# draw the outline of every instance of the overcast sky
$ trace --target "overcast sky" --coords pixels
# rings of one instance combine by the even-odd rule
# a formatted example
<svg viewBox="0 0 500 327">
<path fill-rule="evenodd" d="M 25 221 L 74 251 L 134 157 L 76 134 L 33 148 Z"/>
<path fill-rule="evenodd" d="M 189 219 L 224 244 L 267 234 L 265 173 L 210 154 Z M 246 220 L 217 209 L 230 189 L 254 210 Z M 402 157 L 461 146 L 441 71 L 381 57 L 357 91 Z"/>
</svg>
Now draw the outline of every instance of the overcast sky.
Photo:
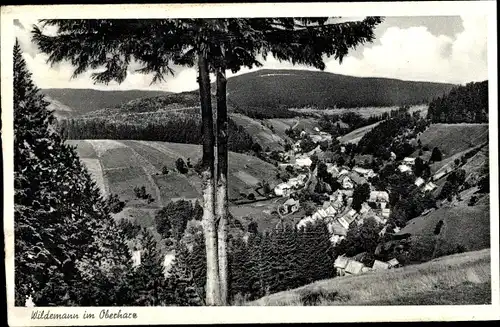
<svg viewBox="0 0 500 327">
<path fill-rule="evenodd" d="M 352 51 L 341 65 L 333 59 L 326 59 L 326 72 L 365 77 L 384 77 L 423 81 L 446 82 L 462 84 L 472 81 L 479 81 L 487 79 L 487 17 L 477 16 L 438 16 L 436 17 L 386 17 L 385 21 L 376 28 L 376 39 L 373 43 L 362 46 Z M 90 72 L 83 74 L 77 78 L 71 79 L 74 68 L 68 63 L 62 63 L 51 67 L 46 62 L 47 56 L 40 53 L 36 46 L 30 40 L 30 32 L 35 20 L 17 20 L 15 24 L 15 32 L 24 53 L 24 57 L 38 87 L 43 88 L 77 88 L 114 89 L 151 89 L 177 92 L 197 89 L 195 69 L 175 68 L 175 76 L 169 76 L 164 83 L 149 85 L 153 77 L 133 72 L 140 67 L 131 67 L 127 78 L 122 84 L 94 85 L 90 78 Z M 312 69 L 307 67 L 295 66 L 285 62 L 281 63 L 269 57 L 262 68 L 279 69 Z M 237 74 L 250 71 L 246 68 Z M 228 71 L 228 77 L 233 75 Z"/>
</svg>

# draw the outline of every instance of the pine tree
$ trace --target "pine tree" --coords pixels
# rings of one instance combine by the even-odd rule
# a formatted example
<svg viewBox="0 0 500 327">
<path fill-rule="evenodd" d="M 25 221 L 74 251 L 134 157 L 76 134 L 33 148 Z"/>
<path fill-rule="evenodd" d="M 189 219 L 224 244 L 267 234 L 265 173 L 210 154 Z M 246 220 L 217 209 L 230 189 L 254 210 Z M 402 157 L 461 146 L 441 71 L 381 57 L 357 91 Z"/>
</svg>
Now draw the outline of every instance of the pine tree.
<svg viewBox="0 0 500 327">
<path fill-rule="evenodd" d="M 100 278 L 115 274 L 125 274 L 130 260 L 130 255 L 121 235 L 115 232 L 115 226 L 108 209 L 90 175 L 81 164 L 74 149 L 64 143 L 63 139 L 54 128 L 54 116 L 47 108 L 48 104 L 32 82 L 17 40 L 14 50 L 14 149 L 15 215 L 14 219 L 15 245 L 15 291 L 16 305 L 24 305 L 27 296 L 32 295 L 35 305 L 81 305 L 92 300 L 89 290 L 104 281 Z"/>
<path fill-rule="evenodd" d="M 190 254 L 187 248 L 182 243 L 177 247 L 174 261 L 171 269 L 170 269 L 168 278 L 169 288 L 173 292 L 172 299 L 172 304 L 180 306 L 196 306 L 203 305 L 203 295 L 199 292 L 191 266 L 189 263 L 189 258 Z"/>
</svg>

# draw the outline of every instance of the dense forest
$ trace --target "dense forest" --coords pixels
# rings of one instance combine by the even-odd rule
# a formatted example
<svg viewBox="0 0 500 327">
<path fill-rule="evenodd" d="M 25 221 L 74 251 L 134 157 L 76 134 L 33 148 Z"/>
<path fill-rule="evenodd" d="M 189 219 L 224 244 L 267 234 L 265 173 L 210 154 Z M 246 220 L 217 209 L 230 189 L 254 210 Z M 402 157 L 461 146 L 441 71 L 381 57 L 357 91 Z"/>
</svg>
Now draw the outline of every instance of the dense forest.
<svg viewBox="0 0 500 327">
<path fill-rule="evenodd" d="M 63 119 L 57 122 L 59 128 L 65 137 L 69 139 L 105 139 L 128 140 L 161 141 L 168 142 L 194 144 L 201 144 L 202 139 L 201 128 L 201 121 L 197 115 L 173 114 L 148 113 L 141 115 L 135 115 L 122 120 L 107 118 L 109 117 L 97 117 L 66 119 Z M 228 147 L 230 151 L 243 153 L 251 151 L 254 142 L 251 136 L 241 126 L 237 125 L 229 118 L 229 130 Z"/>
<path fill-rule="evenodd" d="M 447 94 L 436 98 L 430 102 L 427 117 L 434 123 L 488 123 L 488 80 L 481 82 L 473 82 L 469 83 L 464 86 L 459 86 L 454 88 Z"/>
<path fill-rule="evenodd" d="M 407 81 L 383 78 L 362 78 L 317 71 L 299 70 L 261 70 L 254 72 L 228 78 L 228 85 L 229 99 L 241 108 L 252 107 L 271 112 L 278 108 L 298 108 L 311 106 L 318 108 L 352 108 L 361 107 L 410 105 L 426 103 L 432 99 L 444 93 L 449 92 L 454 85 L 450 84 Z"/>
</svg>

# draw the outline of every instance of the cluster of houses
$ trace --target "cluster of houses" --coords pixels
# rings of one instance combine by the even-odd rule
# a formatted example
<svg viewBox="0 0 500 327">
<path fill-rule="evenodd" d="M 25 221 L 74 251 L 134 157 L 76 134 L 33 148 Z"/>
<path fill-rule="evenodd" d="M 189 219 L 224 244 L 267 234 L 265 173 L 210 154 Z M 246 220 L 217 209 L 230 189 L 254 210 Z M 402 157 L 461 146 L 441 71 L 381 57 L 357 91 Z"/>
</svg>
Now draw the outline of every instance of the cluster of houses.
<svg viewBox="0 0 500 327">
<path fill-rule="evenodd" d="M 294 192 L 299 189 L 305 186 L 305 184 L 308 180 L 308 176 L 304 174 L 299 174 L 298 176 L 291 178 L 286 182 L 281 183 L 275 186 L 273 192 L 274 190 L 275 195 L 280 196 L 285 196 L 283 197 L 289 196 Z"/>
<path fill-rule="evenodd" d="M 361 262 L 353 258 L 349 258 L 343 255 L 336 258 L 334 263 L 334 267 L 338 276 L 355 275 L 372 271 L 380 271 L 398 267 L 401 265 L 396 258 L 394 258 L 386 262 L 383 261 L 375 260 L 372 267 L 368 267 Z"/>
<path fill-rule="evenodd" d="M 430 181 L 426 183 L 426 182 L 423 178 L 419 177 L 415 180 L 414 184 L 421 189 L 421 191 L 425 193 L 425 192 L 432 191 L 437 188 L 437 185 Z M 398 167 L 398 170 L 403 173 L 412 173 L 416 158 L 414 158 L 406 157 Z M 432 180 L 436 180 L 442 177 L 445 173 L 440 173 L 441 175 L 440 176 L 436 175 L 433 176 Z"/>
<path fill-rule="evenodd" d="M 363 203 L 359 211 L 352 208 L 353 196 L 353 190 L 356 185 L 360 185 L 367 183 L 367 179 L 376 175 L 372 169 L 367 169 L 359 167 L 355 167 L 351 169 L 344 167 L 339 168 L 335 165 L 327 163 L 327 170 L 340 184 L 342 189 L 337 190 L 330 195 L 328 200 L 323 202 L 323 205 L 319 208 L 311 215 L 305 217 L 298 222 L 297 227 L 301 228 L 321 220 L 327 223 L 328 228 L 331 235 L 331 243 L 336 244 L 345 238 L 350 225 L 354 222 L 361 224 L 367 219 L 372 218 L 379 223 L 385 224 L 390 215 L 390 209 L 386 207 L 389 201 L 389 196 L 388 192 L 384 191 L 371 190 L 369 199 Z"/>
</svg>

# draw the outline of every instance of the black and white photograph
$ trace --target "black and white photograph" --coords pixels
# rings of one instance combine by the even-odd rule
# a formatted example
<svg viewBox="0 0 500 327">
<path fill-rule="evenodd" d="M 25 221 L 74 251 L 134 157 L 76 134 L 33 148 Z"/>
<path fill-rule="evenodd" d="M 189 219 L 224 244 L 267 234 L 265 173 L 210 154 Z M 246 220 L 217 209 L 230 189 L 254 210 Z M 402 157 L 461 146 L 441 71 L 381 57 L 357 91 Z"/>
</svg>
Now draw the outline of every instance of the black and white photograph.
<svg viewBox="0 0 500 327">
<path fill-rule="evenodd" d="M 405 4 L 357 4 L 331 4 L 331 10 L 302 3 L 277 12 L 271 4 L 254 4 L 225 15 L 224 5 L 194 9 L 156 5 L 134 13 L 134 7 L 107 5 L 96 11 L 85 7 L 2 7 L 2 135 L 4 167 L 4 222 L 9 322 L 36 325 L 94 324 L 100 320 L 120 324 L 220 321 L 195 311 L 173 319 L 176 311 L 188 307 L 223 307 L 237 317 L 233 321 L 266 322 L 275 309 L 291 313 L 312 306 L 331 307 L 324 321 L 333 321 L 356 308 L 366 309 L 364 321 L 388 321 L 405 319 L 404 308 L 414 308 L 408 319 L 435 317 L 452 320 L 451 311 L 462 317 L 499 317 L 493 306 L 498 306 L 498 117 L 496 59 L 496 15 L 494 1 L 478 1 L 474 12 L 468 4 L 441 6 L 434 16 L 424 2 L 405 3 L 418 10 L 391 14 L 387 7 Z M 433 316 L 427 314 L 414 306 L 433 306 Z M 293 321 L 316 319 L 306 313 Z M 462 305 L 479 310 L 463 312 Z"/>
</svg>

